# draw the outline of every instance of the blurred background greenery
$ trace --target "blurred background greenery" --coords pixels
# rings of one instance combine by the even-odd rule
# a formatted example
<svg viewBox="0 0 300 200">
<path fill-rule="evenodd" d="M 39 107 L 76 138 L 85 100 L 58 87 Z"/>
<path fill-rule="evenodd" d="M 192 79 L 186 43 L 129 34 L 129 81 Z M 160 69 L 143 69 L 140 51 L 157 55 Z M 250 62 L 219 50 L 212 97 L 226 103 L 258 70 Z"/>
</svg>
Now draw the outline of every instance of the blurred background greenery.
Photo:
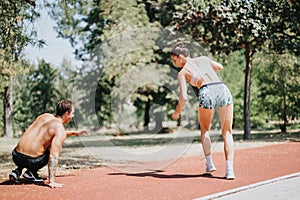
<svg viewBox="0 0 300 200">
<path fill-rule="evenodd" d="M 190 48 L 193 56 L 200 56 L 204 52 L 224 65 L 224 70 L 220 72 L 220 76 L 230 89 L 234 98 L 234 129 L 244 130 L 244 139 L 251 138 L 251 129 L 260 130 L 278 129 L 284 133 L 289 130 L 299 128 L 300 94 L 299 82 L 300 26 L 300 2 L 292 0 L 266 0 L 254 1 L 232 0 L 197 1 L 187 0 L 65 0 L 36 2 L 31 0 L 10 1 L 2 0 L 0 18 L 1 31 L 0 36 L 1 45 L 0 50 L 0 99 L 2 103 L 0 107 L 0 136 L 19 137 L 36 116 L 45 112 L 54 113 L 56 102 L 61 99 L 72 99 L 77 96 L 76 105 L 80 113 L 76 113 L 78 121 L 87 122 L 95 111 L 100 127 L 113 128 L 117 125 L 111 106 L 114 89 L 125 74 L 132 70 L 148 66 L 160 71 L 165 82 L 161 84 L 148 84 L 138 87 L 131 96 L 132 111 L 124 122 L 133 126 L 125 131 L 147 132 L 170 132 L 174 125 L 169 127 L 170 116 L 177 103 L 177 96 L 172 94 L 172 90 L 178 90 L 176 75 L 177 71 L 169 59 L 168 46 L 161 47 L 163 37 L 176 42 L 175 31 L 197 44 Z M 49 16 L 56 22 L 55 29 L 58 37 L 68 40 L 74 49 L 74 55 L 84 64 L 75 66 L 67 59 L 62 60 L 61 65 L 56 67 L 42 59 L 36 65 L 25 59 L 24 48 L 30 44 L 40 49 L 47 41 L 38 38 L 34 23 L 39 18 L 42 7 L 47 7 Z M 197 129 L 197 102 L 186 106 L 191 114 L 191 120 L 186 125 L 179 120 L 175 125 L 188 126 Z M 131 44 L 140 48 L 122 54 L 117 51 L 121 48 L 132 49 Z M 131 33 L 129 42 L 119 40 L 125 33 Z M 87 79 L 95 77 L 96 92 Z M 97 58 L 97 65 L 89 66 L 85 62 Z M 95 103 L 90 105 L 89 99 L 92 93 Z M 155 31 L 153 35 L 142 30 L 163 30 Z M 83 123 L 82 127 L 87 126 L 91 129 L 95 128 Z M 154 71 L 146 76 L 156 76 Z M 76 127 L 76 121 L 69 126 Z M 113 55 L 118 55 L 117 59 L 113 60 Z M 213 125 L 218 129 L 218 123 Z M 194 91 L 190 89 L 191 96 Z M 120 133 L 125 132 L 119 128 Z"/>
</svg>

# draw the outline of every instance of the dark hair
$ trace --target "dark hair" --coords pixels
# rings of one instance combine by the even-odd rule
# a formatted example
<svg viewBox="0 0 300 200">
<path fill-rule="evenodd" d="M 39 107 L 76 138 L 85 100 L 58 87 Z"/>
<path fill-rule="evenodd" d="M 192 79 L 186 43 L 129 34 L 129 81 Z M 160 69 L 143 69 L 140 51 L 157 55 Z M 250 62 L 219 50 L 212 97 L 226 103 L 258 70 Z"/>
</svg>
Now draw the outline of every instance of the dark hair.
<svg viewBox="0 0 300 200">
<path fill-rule="evenodd" d="M 61 100 L 57 103 L 56 108 L 56 115 L 58 116 L 62 116 L 67 112 L 71 112 L 73 107 L 73 105 L 72 101 L 66 100 Z"/>
<path fill-rule="evenodd" d="M 181 42 L 177 42 L 174 46 L 172 50 L 171 55 L 182 55 L 186 57 L 189 57 L 190 55 L 189 50 L 186 48 L 185 47 L 183 43 Z"/>
</svg>

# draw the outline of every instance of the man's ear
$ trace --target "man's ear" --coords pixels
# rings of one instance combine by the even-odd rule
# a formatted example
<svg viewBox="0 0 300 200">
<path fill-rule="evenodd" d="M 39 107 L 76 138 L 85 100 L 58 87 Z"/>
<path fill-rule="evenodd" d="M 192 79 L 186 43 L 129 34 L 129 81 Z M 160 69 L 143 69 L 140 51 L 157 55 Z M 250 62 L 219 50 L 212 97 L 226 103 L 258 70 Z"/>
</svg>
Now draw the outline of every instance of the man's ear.
<svg viewBox="0 0 300 200">
<path fill-rule="evenodd" d="M 179 59 L 184 59 L 186 57 L 182 54 L 177 55 L 181 58 Z"/>
<path fill-rule="evenodd" d="M 62 117 L 64 119 L 68 113 L 68 111 L 64 113 Z"/>
</svg>

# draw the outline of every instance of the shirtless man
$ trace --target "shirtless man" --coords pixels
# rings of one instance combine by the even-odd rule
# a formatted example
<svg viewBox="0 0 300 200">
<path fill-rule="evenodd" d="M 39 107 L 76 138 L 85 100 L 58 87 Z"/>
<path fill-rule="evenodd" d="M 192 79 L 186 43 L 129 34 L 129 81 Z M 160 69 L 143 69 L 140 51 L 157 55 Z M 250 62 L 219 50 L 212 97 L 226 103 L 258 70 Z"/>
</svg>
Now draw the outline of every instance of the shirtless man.
<svg viewBox="0 0 300 200">
<path fill-rule="evenodd" d="M 234 143 L 232 134 L 233 112 L 233 99 L 231 93 L 226 85 L 222 83 L 216 72 L 223 69 L 222 64 L 216 62 L 205 56 L 194 58 L 189 58 L 189 50 L 181 43 L 177 43 L 171 53 L 171 59 L 175 65 L 181 68 L 181 70 L 178 74 L 178 81 L 180 89 L 180 95 L 176 109 L 172 115 L 172 119 L 176 120 L 180 117 L 180 113 L 184 106 L 187 100 L 187 82 L 199 89 L 198 98 L 199 102 L 198 113 L 198 118 L 200 126 L 202 147 L 205 155 L 206 163 L 206 172 L 210 173 L 216 170 L 216 168 L 212 160 L 212 147 L 209 133 L 215 109 L 217 109 L 221 125 L 222 136 L 224 140 L 224 150 L 226 162 L 226 167 L 225 178 L 229 180 L 235 179 L 233 164 L 234 156 Z"/>
<path fill-rule="evenodd" d="M 61 151 L 64 140 L 69 136 L 79 136 L 88 134 L 85 130 L 81 131 L 66 131 L 63 124 L 69 124 L 70 120 L 74 117 L 74 107 L 72 102 L 68 100 L 62 100 L 57 103 L 56 110 L 56 115 L 45 113 L 37 117 L 37 119 L 31 124 L 23 135 L 12 153 L 14 163 L 17 165 L 17 168 L 10 173 L 9 177 L 10 181 L 16 183 L 22 173 L 23 168 L 27 169 L 23 175 L 24 178 L 34 182 L 43 182 L 44 180 L 38 176 L 37 171 L 48 164 L 49 182 L 49 186 L 52 188 L 60 188 L 64 185 L 55 182 L 55 176 L 59 155 Z"/>
</svg>

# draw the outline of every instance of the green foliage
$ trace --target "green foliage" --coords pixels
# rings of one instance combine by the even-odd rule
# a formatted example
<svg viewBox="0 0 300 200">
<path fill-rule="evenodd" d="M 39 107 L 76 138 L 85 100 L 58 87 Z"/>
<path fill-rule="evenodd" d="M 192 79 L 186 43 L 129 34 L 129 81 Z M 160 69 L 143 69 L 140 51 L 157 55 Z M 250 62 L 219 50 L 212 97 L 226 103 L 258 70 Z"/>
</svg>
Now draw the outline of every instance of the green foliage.
<svg viewBox="0 0 300 200">
<path fill-rule="evenodd" d="M 28 80 L 27 75 L 33 73 L 34 69 L 33 66 L 27 66 L 28 70 L 29 69 L 27 73 L 23 75 L 18 75 L 14 80 L 14 112 L 13 116 L 14 122 L 14 128 L 18 134 L 18 131 L 24 132 L 29 125 L 33 122 L 37 115 L 33 112 L 32 111 L 32 106 L 33 106 L 31 102 L 33 101 L 32 95 L 30 93 L 30 89 L 31 85 L 30 85 Z"/>
<path fill-rule="evenodd" d="M 14 114 L 15 126 L 16 130 L 20 129 L 23 131 L 30 125 L 37 116 L 41 114 L 46 112 L 55 114 L 55 107 L 56 103 L 60 98 L 60 94 L 57 88 L 58 87 L 57 83 L 58 77 L 58 70 L 52 68 L 50 64 L 45 62 L 43 59 L 39 63 L 37 68 L 35 69 L 31 66 L 31 70 L 27 75 L 23 76 L 18 76 L 15 82 L 17 87 L 15 89 L 15 99 L 14 106 L 15 104 Z"/>
<path fill-rule="evenodd" d="M 256 1 L 262 11 L 269 14 L 268 15 L 270 22 L 268 25 L 268 33 L 270 41 L 270 46 L 268 47 L 275 52 L 281 54 L 285 54 L 287 51 L 295 55 L 300 55 L 300 11 L 299 13 L 300 7 L 300 2 L 292 0 L 275 0 L 271 1 L 266 0 L 262 1 Z"/>
<path fill-rule="evenodd" d="M 223 64 L 224 68 L 223 70 L 219 72 L 219 75 L 224 83 L 226 83 L 232 94 L 234 102 L 234 128 L 241 129 L 243 128 L 243 105 L 244 83 L 244 72 L 242 66 L 246 65 L 245 64 L 244 56 L 242 52 L 241 51 L 237 51 L 230 54 L 231 55 L 226 55 L 224 54 L 219 57 L 218 61 Z"/>
<path fill-rule="evenodd" d="M 148 19 L 149 17 L 150 22 L 154 23 L 158 23 L 163 27 L 169 27 L 171 23 L 172 24 L 175 11 L 183 11 L 187 9 L 189 0 L 144 0 L 145 6 L 147 13 Z"/>
<path fill-rule="evenodd" d="M 55 85 L 56 87 L 59 91 L 59 95 L 60 95 L 62 99 L 72 99 L 73 92 L 75 92 L 75 84 L 76 86 L 75 79 L 77 74 L 75 70 L 77 70 L 75 68 L 70 61 L 64 58 L 62 61 L 61 65 L 58 69 L 57 73 L 58 73 L 57 77 L 54 79 L 57 79 L 57 83 Z"/>
<path fill-rule="evenodd" d="M 32 97 L 32 104 L 35 105 L 32 111 L 38 115 L 43 113 L 47 111 L 53 113 L 55 109 L 55 105 L 57 101 L 59 96 L 59 92 L 55 87 L 55 83 L 57 79 L 58 72 L 57 70 L 52 68 L 50 64 L 45 62 L 44 60 L 41 60 L 38 65 L 38 69 L 33 72 L 29 78 L 29 83 L 31 87 L 30 93 Z"/>
<path fill-rule="evenodd" d="M 169 88 L 173 89 L 177 87 L 176 75 L 174 76 L 172 65 L 169 61 L 169 54 L 160 48 L 161 41 L 156 31 L 149 35 L 149 27 L 165 27 L 170 29 L 174 28 L 189 35 L 191 39 L 209 48 L 212 54 L 217 54 L 225 68 L 220 74 L 234 95 L 235 123 L 235 128 L 242 128 L 245 91 L 250 95 L 251 90 L 251 116 L 253 128 L 266 127 L 266 119 L 270 119 L 269 112 L 260 108 L 269 108 L 264 103 L 269 102 L 270 106 L 276 104 L 276 93 L 270 102 L 261 100 L 258 96 L 268 91 L 261 88 L 264 78 L 255 76 L 251 82 L 251 71 L 261 70 L 263 74 L 266 67 L 265 63 L 257 60 L 264 60 L 265 54 L 259 54 L 257 59 L 253 59 L 253 54 L 267 47 L 272 50 L 281 53 L 287 50 L 297 55 L 299 48 L 299 4 L 294 1 L 246 1 L 242 0 L 228 1 L 217 0 L 213 1 L 165 0 L 110 1 L 90 0 L 66 0 L 56 2 L 50 5 L 52 16 L 57 23 L 56 29 L 59 37 L 67 38 L 74 48 L 78 58 L 84 60 L 92 60 L 92 65 L 84 64 L 79 70 L 76 81 L 79 97 L 79 102 L 87 119 L 96 111 L 100 125 L 108 125 L 114 121 L 112 104 L 116 99 L 127 100 L 125 96 L 133 94 L 130 101 L 135 107 L 134 111 L 138 120 L 142 120 L 146 113 L 155 109 L 150 109 L 148 104 L 153 105 L 161 104 L 161 109 L 170 112 L 175 108 L 177 98 L 169 92 Z M 124 76 L 131 74 L 134 82 L 145 66 L 158 72 L 164 66 L 165 70 L 160 71 L 163 78 L 168 83 L 167 87 L 155 84 L 138 85 L 133 91 L 130 87 L 124 89 L 123 93 L 117 93 L 118 89 L 123 89 L 121 83 L 125 85 L 133 85 L 128 77 L 124 80 Z M 287 98 L 292 102 L 289 107 L 299 104 L 295 95 Z M 149 76 L 156 77 L 155 73 L 150 72 L 141 76 L 145 79 Z M 191 49 L 193 56 L 197 56 L 197 48 Z M 269 82 L 270 88 L 279 83 Z M 122 113 L 124 107 L 120 106 L 118 111 Z M 260 68 L 252 68 L 252 58 L 255 66 Z M 132 113 L 131 113 L 126 115 L 128 121 Z M 249 79 L 244 79 L 245 73 Z M 287 89 L 293 91 L 299 88 Z M 127 105 L 125 100 L 121 105 Z M 90 99 L 96 101 L 91 104 Z M 295 75 L 289 72 L 294 79 Z M 282 87 L 293 88 L 286 85 Z M 288 70 L 292 70 L 291 64 Z M 60 86 L 65 87 L 66 83 Z"/>
<path fill-rule="evenodd" d="M 265 58 L 263 62 L 265 67 L 257 69 L 257 79 L 259 82 L 259 98 L 261 103 L 259 107 L 260 111 L 267 114 L 266 120 L 270 122 L 276 122 L 276 124 L 280 125 L 280 128 L 285 128 L 281 126 L 286 126 L 290 123 L 299 118 L 299 101 L 300 97 L 299 92 L 300 79 L 299 77 L 300 69 L 299 67 L 300 63 L 298 58 L 294 56 L 287 54 L 278 55 L 274 54 L 270 54 L 269 56 Z"/>
<path fill-rule="evenodd" d="M 81 105 L 87 116 L 91 115 L 96 111 L 100 125 L 107 124 L 113 122 L 111 103 L 113 100 L 112 95 L 114 91 L 118 89 L 117 85 L 127 73 L 135 77 L 130 71 L 140 69 L 152 63 L 156 63 L 161 56 L 153 52 L 159 48 L 155 43 L 158 36 L 158 32 L 152 29 L 154 25 L 150 23 L 146 12 L 145 5 L 142 1 L 133 1 L 129 0 L 125 1 L 117 0 L 119 1 L 89 1 L 84 3 L 81 1 L 61 1 L 55 5 L 52 14 L 58 25 L 57 29 L 60 36 L 70 39 L 72 45 L 76 48 L 77 56 L 82 59 L 90 59 L 95 63 L 90 67 L 84 65 L 80 73 L 79 88 L 85 95 L 79 99 Z M 152 87 L 142 86 L 136 90 L 140 93 L 133 98 L 135 105 L 142 105 L 136 110 L 140 110 L 147 101 L 157 99 L 152 96 L 160 92 L 159 87 Z M 97 81 L 97 84 L 90 84 L 90 80 Z M 167 72 L 165 75 L 167 81 Z M 153 31 L 152 35 L 149 31 Z"/>
<path fill-rule="evenodd" d="M 56 29 L 58 36 L 69 40 L 70 44 L 74 47 L 77 58 L 82 60 L 86 59 L 85 56 L 88 50 L 91 49 L 101 42 L 99 37 L 102 33 L 102 29 L 104 26 L 104 20 L 100 18 L 100 13 L 97 6 L 101 0 L 62 0 L 54 2 L 50 3 L 50 2 L 45 5 L 49 8 L 49 13 L 56 22 Z"/>
<path fill-rule="evenodd" d="M 1 120 L 0 121 L 0 137 L 3 136 L 4 132 L 3 129 L 4 131 L 4 120 Z M 4 111 L 3 110 L 3 106 L 0 106 L 0 116 L 2 116 L 2 119 L 3 119 L 3 115 Z M 3 102 L 3 97 L 4 96 L 0 95 L 0 102 Z"/>
<path fill-rule="evenodd" d="M 250 138 L 250 90 L 252 65 L 253 55 L 264 47 L 266 43 L 271 44 L 269 48 L 277 52 L 281 53 L 287 50 L 297 55 L 299 54 L 300 37 L 299 20 L 299 3 L 283 1 L 252 1 L 236 0 L 234 1 L 214 1 L 210 3 L 200 2 L 190 2 L 188 8 L 176 11 L 174 20 L 176 29 L 192 35 L 197 40 L 202 41 L 209 46 L 212 53 L 219 54 L 223 53 L 228 54 L 235 51 L 239 51 L 245 48 L 245 57 L 246 61 L 244 97 L 244 123 L 245 139 Z M 182 7 L 186 7 L 183 3 Z"/>
<path fill-rule="evenodd" d="M 212 52 L 227 53 L 243 49 L 246 45 L 250 43 L 254 51 L 260 50 L 266 41 L 271 41 L 271 48 L 281 53 L 285 49 L 289 49 L 290 51 L 298 54 L 300 42 L 299 33 L 300 33 L 299 24 L 300 15 L 299 12 L 300 6 L 298 2 L 289 3 L 288 1 L 253 1 L 235 0 L 233 1 L 218 1 L 207 3 L 203 2 L 191 2 L 186 9 L 176 11 L 174 20 L 178 30 L 187 32 L 199 41 L 203 41 L 210 46 Z M 186 7 L 184 4 L 182 7 Z"/>
<path fill-rule="evenodd" d="M 25 46 L 29 44 L 33 44 L 44 43 L 36 39 L 36 31 L 27 27 L 40 16 L 35 10 L 35 3 L 28 3 L 31 1 L 18 1 L 12 2 L 7 0 L 3 0 L 0 4 L 1 9 L 0 12 L 0 25 L 1 29 L 0 38 L 0 81 L 0 93 L 2 88 L 7 86 L 8 76 L 15 75 L 23 71 L 24 71 L 23 65 L 17 62 Z"/>
<path fill-rule="evenodd" d="M 7 137 L 13 137 L 12 118 L 12 112 L 13 108 L 12 101 L 12 88 L 11 84 L 13 77 L 25 71 L 25 66 L 22 62 L 21 57 L 24 47 L 30 44 L 35 45 L 42 45 L 44 41 L 36 39 L 36 31 L 32 28 L 31 23 L 39 17 L 39 13 L 36 12 L 36 6 L 35 2 L 30 0 L 10 1 L 6 0 L 2 0 L 0 3 L 1 10 L 0 11 L 0 27 L 1 31 L 0 36 L 0 93 L 2 97 L 5 112 L 2 112 L 3 116 L 4 131 Z"/>
</svg>

